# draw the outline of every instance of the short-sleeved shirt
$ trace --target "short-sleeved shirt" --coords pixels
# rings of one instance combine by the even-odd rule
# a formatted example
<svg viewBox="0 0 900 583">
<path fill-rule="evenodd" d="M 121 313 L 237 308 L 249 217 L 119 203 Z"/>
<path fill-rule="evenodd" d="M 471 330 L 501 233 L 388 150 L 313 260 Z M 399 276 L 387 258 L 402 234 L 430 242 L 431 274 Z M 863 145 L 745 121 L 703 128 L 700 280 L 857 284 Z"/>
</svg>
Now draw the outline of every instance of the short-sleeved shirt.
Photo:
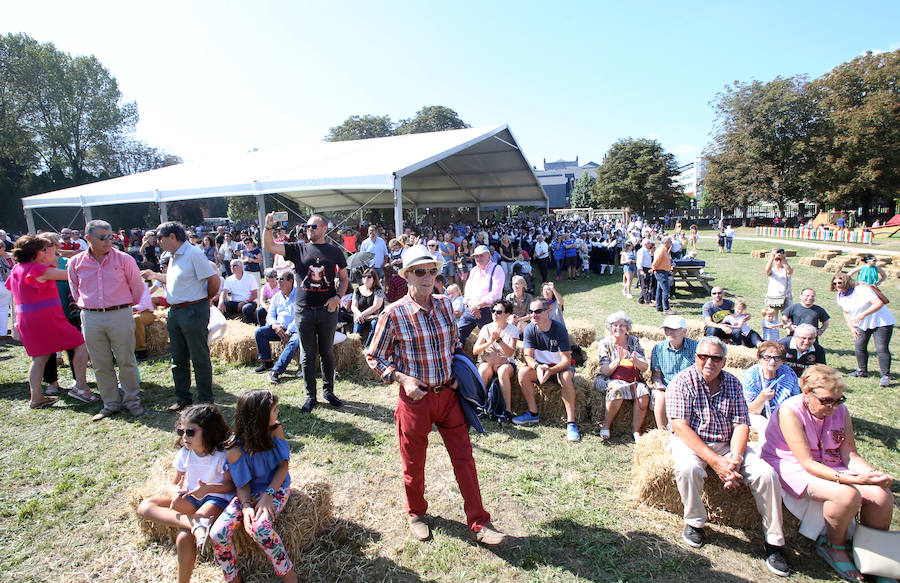
<svg viewBox="0 0 900 583">
<path fill-rule="evenodd" d="M 203 251 L 185 241 L 171 256 L 166 274 L 166 287 L 167 301 L 170 305 L 198 300 L 207 298 L 208 286 L 207 278 L 217 275 L 215 268 L 209 263 Z"/>
<path fill-rule="evenodd" d="M 719 390 L 714 396 L 710 392 L 710 388 L 695 365 L 677 375 L 667 387 L 665 404 L 668 417 L 672 420 L 678 419 L 687 421 L 691 429 L 704 441 L 710 443 L 726 443 L 730 441 L 735 425 L 742 424 L 749 425 L 749 413 L 740 382 L 730 373 L 722 370 Z"/>
<path fill-rule="evenodd" d="M 712 300 L 707 302 L 703 305 L 702 312 L 704 319 L 709 318 L 715 323 L 722 323 L 725 317 L 733 313 L 734 304 L 733 301 L 727 299 L 723 299 L 722 304 L 717 307 Z"/>
<path fill-rule="evenodd" d="M 186 447 L 182 447 L 177 453 L 173 462 L 173 466 L 177 471 L 185 474 L 184 488 L 190 491 L 196 489 L 199 485 L 199 481 L 209 484 L 215 484 L 224 482 L 224 472 L 227 459 L 224 451 L 213 451 L 205 456 L 200 456 Z M 233 493 L 212 493 L 209 495 L 229 501 L 233 497 Z"/>
<path fill-rule="evenodd" d="M 258 282 L 254 275 L 247 275 L 245 271 L 243 278 L 239 279 L 234 275 L 228 276 L 225 280 L 224 289 L 231 293 L 231 301 L 241 302 L 249 300 L 253 291 L 258 289 Z"/>
<path fill-rule="evenodd" d="M 802 324 L 810 324 L 819 329 L 823 323 L 828 321 L 831 318 L 824 308 L 814 304 L 811 308 L 807 308 L 800 303 L 793 303 L 784 310 L 783 315 L 789 319 L 795 326 Z"/>
<path fill-rule="evenodd" d="M 762 415 L 768 417 L 770 412 L 787 399 L 800 393 L 800 389 L 797 376 L 789 365 L 783 363 L 776 372 L 776 378 L 770 380 L 763 377 L 759 364 L 755 364 L 745 371 L 742 378 L 742 382 L 745 399 L 748 405 L 757 398 L 764 389 L 774 390 L 774 395 L 769 400 L 763 410 Z"/>
<path fill-rule="evenodd" d="M 512 345 L 512 341 L 519 339 L 519 329 L 509 323 L 500 333 L 501 340 L 508 345 Z M 496 322 L 490 322 L 480 329 L 478 340 L 488 340 L 497 328 Z M 498 343 L 494 342 L 486 348 L 482 355 L 492 352 L 495 352 L 507 358 L 510 363 L 515 362 L 515 354 L 509 357 L 506 357 Z"/>
<path fill-rule="evenodd" d="M 246 261 L 246 259 L 259 259 L 262 253 L 261 249 L 254 247 L 254 250 L 242 249 L 240 253 L 242 257 L 245 271 L 256 273 L 261 273 L 261 264 L 254 261 Z"/>
<path fill-rule="evenodd" d="M 650 366 L 652 372 L 656 370 L 661 371 L 664 385 L 668 386 L 675 376 L 695 363 L 695 356 L 698 342 L 690 338 L 684 338 L 682 345 L 679 349 L 673 349 L 667 339 L 657 343 L 652 350 Z"/>
<path fill-rule="evenodd" d="M 551 319 L 551 326 L 546 332 L 542 331 L 533 323 L 527 326 L 523 334 L 523 343 L 524 349 L 535 349 L 534 357 L 539 363 L 555 365 L 562 362 L 562 352 L 567 352 L 571 350 L 568 332 L 564 325 L 558 321 Z"/>
<path fill-rule="evenodd" d="M 338 271 L 347 267 L 346 258 L 337 247 L 328 243 L 315 244 L 297 242 L 299 243 L 284 243 L 285 258 L 293 263 L 295 267 L 295 280 L 297 288 L 296 299 L 298 308 L 323 306 L 330 298 L 337 295 Z"/>
</svg>

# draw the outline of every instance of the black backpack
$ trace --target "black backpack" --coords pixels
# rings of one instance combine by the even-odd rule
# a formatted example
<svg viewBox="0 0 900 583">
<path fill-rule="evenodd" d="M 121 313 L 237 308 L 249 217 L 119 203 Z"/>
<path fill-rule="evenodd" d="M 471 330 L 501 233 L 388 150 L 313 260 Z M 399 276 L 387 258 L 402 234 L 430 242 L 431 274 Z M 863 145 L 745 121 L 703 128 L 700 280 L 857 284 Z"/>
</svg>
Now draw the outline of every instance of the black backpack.
<svg viewBox="0 0 900 583">
<path fill-rule="evenodd" d="M 498 378 L 494 377 L 488 385 L 484 413 L 491 421 L 499 421 L 503 416 L 506 409 L 506 404 L 501 391 Z"/>
</svg>

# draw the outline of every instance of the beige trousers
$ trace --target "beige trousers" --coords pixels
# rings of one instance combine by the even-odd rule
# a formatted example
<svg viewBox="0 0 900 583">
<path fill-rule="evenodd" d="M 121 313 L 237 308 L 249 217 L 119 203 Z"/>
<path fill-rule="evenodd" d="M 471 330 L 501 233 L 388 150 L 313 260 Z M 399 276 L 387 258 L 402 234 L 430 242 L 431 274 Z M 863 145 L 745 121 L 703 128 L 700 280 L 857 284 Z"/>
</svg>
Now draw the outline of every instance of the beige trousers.
<svg viewBox="0 0 900 583">
<path fill-rule="evenodd" d="M 81 310 L 82 330 L 93 367 L 99 391 L 105 408 L 112 410 L 120 410 L 123 405 L 140 404 L 138 395 L 140 387 L 136 360 L 134 355 L 135 341 L 133 310 L 130 307 L 107 312 Z M 121 381 L 123 397 L 120 399 L 118 386 Z M 119 368 L 118 381 L 113 360 L 114 359 Z"/>
<path fill-rule="evenodd" d="M 133 314 L 135 328 L 134 332 L 135 340 L 135 351 L 144 351 L 147 349 L 146 344 L 146 327 L 155 321 L 155 317 L 154 312 L 146 310 Z"/>
<path fill-rule="evenodd" d="M 745 453 L 745 459 L 739 472 L 744 476 L 744 482 L 750 489 L 763 520 L 763 525 L 767 543 L 776 546 L 784 546 L 784 539 L 782 521 L 782 492 L 778 476 L 770 465 L 760 458 L 757 453 L 748 447 Z M 707 514 L 702 499 L 707 464 L 692 450 L 673 434 L 671 441 L 675 477 L 684 507 L 684 521 L 695 528 L 703 528 L 707 520 Z M 706 443 L 714 451 L 721 456 L 729 453 L 730 443 Z"/>
</svg>

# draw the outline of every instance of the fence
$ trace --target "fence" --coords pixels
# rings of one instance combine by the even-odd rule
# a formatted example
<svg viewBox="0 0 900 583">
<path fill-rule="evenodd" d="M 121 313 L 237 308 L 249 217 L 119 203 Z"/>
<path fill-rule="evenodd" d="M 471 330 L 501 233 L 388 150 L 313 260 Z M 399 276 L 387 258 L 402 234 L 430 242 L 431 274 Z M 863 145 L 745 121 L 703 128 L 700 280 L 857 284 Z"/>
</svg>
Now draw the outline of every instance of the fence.
<svg viewBox="0 0 900 583">
<path fill-rule="evenodd" d="M 837 229 L 812 229 L 769 227 L 757 226 L 755 235 L 760 236 L 833 242 L 856 243 L 871 244 L 872 235 L 871 232 L 859 230 Z"/>
</svg>

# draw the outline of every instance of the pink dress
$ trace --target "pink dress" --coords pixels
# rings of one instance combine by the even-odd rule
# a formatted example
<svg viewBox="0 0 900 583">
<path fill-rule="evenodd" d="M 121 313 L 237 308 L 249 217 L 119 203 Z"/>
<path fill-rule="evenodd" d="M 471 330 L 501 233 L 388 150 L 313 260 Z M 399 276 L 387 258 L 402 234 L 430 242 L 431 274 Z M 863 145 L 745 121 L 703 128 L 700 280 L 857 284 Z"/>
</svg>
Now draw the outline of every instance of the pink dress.
<svg viewBox="0 0 900 583">
<path fill-rule="evenodd" d="M 845 438 L 847 410 L 843 404 L 839 405 L 831 416 L 819 419 L 810 414 L 804 403 L 804 394 L 792 396 L 783 402 L 773 413 L 766 429 L 761 457 L 774 468 L 780 479 L 783 489 L 795 498 L 803 497 L 813 476 L 802 467 L 793 454 L 787 444 L 778 422 L 778 412 L 781 407 L 788 407 L 796 413 L 805 431 L 813 459 L 839 471 L 848 471 L 841 459 L 840 448 Z"/>
<path fill-rule="evenodd" d="M 5 284 L 6 288 L 12 292 L 16 305 L 17 322 L 16 326 L 28 356 L 39 356 L 75 348 L 85 343 L 81 332 L 67 321 L 63 311 L 58 288 L 54 280 L 38 281 L 36 278 L 43 274 L 50 266 L 44 264 L 25 263 L 14 265 Z"/>
</svg>

